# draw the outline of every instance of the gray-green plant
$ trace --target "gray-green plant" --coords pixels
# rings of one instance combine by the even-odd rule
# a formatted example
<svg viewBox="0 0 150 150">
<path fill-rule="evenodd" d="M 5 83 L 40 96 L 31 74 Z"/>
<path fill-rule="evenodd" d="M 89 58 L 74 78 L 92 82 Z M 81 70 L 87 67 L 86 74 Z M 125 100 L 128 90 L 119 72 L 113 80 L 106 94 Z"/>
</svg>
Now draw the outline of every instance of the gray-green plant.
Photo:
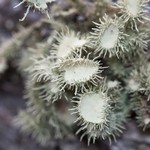
<svg viewBox="0 0 150 150">
<path fill-rule="evenodd" d="M 9 44 L 4 43 L 1 47 L 0 58 L 5 60 L 12 59 L 15 61 L 16 53 L 20 53 L 19 63 L 18 67 L 22 74 L 26 79 L 26 93 L 27 105 L 26 109 L 21 111 L 14 121 L 25 133 L 32 134 L 40 143 L 44 144 L 48 143 L 51 138 L 59 138 L 72 136 L 76 129 L 76 134 L 80 134 L 82 140 L 85 136 L 88 137 L 88 145 L 98 139 L 104 140 L 108 138 L 110 142 L 123 132 L 127 119 L 130 119 L 131 111 L 135 111 L 139 125 L 145 129 L 150 127 L 150 69 L 148 51 L 148 45 L 150 34 L 149 29 L 148 4 L 149 0 L 119 0 L 115 3 L 108 0 L 89 2 L 81 0 L 68 0 L 70 7 L 69 11 L 59 7 L 59 0 L 55 0 L 51 10 L 50 17 L 41 20 L 37 23 L 26 29 L 22 30 L 9 41 Z M 32 6 L 48 15 L 48 10 L 47 3 L 53 0 L 23 0 L 17 7 L 22 3 L 26 3 L 28 8 L 22 21 L 25 19 L 29 10 Z M 38 32 L 36 28 L 42 29 L 46 25 L 52 29 L 50 35 L 43 40 L 37 36 Z M 65 21 L 72 15 L 80 15 L 80 12 L 86 19 L 82 22 L 74 21 L 70 18 L 70 22 Z M 91 10 L 87 12 L 87 2 L 90 6 Z M 0 61 L 0 65 L 6 65 L 6 61 Z M 0 67 L 2 73 L 4 67 Z"/>
</svg>

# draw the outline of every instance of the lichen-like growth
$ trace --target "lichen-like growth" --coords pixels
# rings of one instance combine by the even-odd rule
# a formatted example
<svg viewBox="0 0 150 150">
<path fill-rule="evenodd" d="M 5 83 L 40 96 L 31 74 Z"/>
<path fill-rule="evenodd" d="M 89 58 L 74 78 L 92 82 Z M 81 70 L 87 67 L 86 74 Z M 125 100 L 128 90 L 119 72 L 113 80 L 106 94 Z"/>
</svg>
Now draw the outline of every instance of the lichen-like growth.
<svg viewBox="0 0 150 150">
<path fill-rule="evenodd" d="M 66 58 L 71 56 L 77 52 L 78 52 L 78 50 L 82 49 L 86 44 L 87 43 L 89 42 L 87 36 L 84 35 L 84 36 L 79 33 L 76 34 L 74 31 L 69 31 L 69 29 L 65 29 L 68 30 L 60 33 L 57 33 L 56 37 L 55 35 L 56 43 L 53 44 L 54 54 L 52 54 L 58 58 Z"/>
<path fill-rule="evenodd" d="M 32 79 L 38 82 L 43 81 L 47 81 L 51 79 L 53 77 L 51 77 L 53 73 L 52 74 L 52 69 L 51 69 L 54 63 L 50 58 L 46 58 L 42 57 L 37 59 L 33 58 L 32 57 L 33 62 L 34 63 L 25 70 L 28 71 L 29 71 L 31 75 Z"/>
<path fill-rule="evenodd" d="M 43 99 L 41 99 L 41 95 L 40 90 L 41 85 L 34 82 L 30 82 L 30 79 L 27 83 L 26 88 L 26 98 L 31 99 L 27 103 L 28 108 L 25 110 L 20 112 L 18 116 L 14 121 L 15 124 L 22 129 L 22 131 L 29 135 L 32 134 L 32 136 L 36 138 L 40 143 L 44 145 L 44 144 L 48 143 L 50 139 L 54 137 L 57 138 L 61 138 L 67 135 L 69 130 L 71 130 L 69 128 L 61 118 L 59 118 L 55 107 Z"/>
<path fill-rule="evenodd" d="M 92 37 L 91 35 L 92 41 L 92 45 L 95 49 L 96 50 L 94 51 L 99 53 L 99 55 L 103 55 L 105 57 L 107 54 L 110 58 L 111 57 L 115 55 L 116 55 L 119 57 L 120 54 L 125 51 L 129 51 L 128 50 L 126 46 L 127 42 L 127 36 L 124 32 L 124 24 L 122 23 L 122 19 L 115 16 L 114 19 L 110 18 L 109 16 L 105 15 L 102 20 L 100 18 L 99 23 L 94 23 L 96 26 L 96 28 L 93 28 Z"/>
<path fill-rule="evenodd" d="M 136 112 L 137 116 L 136 118 L 139 125 L 139 126 L 143 127 L 144 131 L 145 129 L 150 127 L 150 101 L 147 100 L 148 95 L 147 95 L 140 93 L 135 93 L 132 95 L 131 102 L 132 109 Z"/>
<path fill-rule="evenodd" d="M 78 100 L 74 100 L 74 103 L 77 105 L 72 109 L 73 111 L 73 113 L 77 113 L 78 117 L 76 121 L 77 122 L 79 122 L 81 126 L 77 132 L 78 133 L 82 131 L 85 132 L 81 137 L 81 140 L 85 134 L 87 134 L 85 130 L 90 130 L 88 134 L 93 133 L 96 128 L 100 131 L 99 132 L 107 125 L 109 121 L 109 117 L 111 112 L 111 107 L 110 105 L 111 101 L 106 92 L 104 89 L 100 89 L 96 91 L 95 90 L 90 90 L 82 94 L 78 95 L 77 94 Z M 93 136 L 93 138 L 97 138 L 95 137 Z M 89 141 L 90 143 L 90 140 Z"/>
<path fill-rule="evenodd" d="M 147 3 L 150 0 L 118 0 L 118 5 L 117 5 L 120 9 L 120 13 L 121 13 L 124 20 L 124 22 L 130 22 L 131 24 L 131 28 L 133 29 L 135 28 L 138 32 L 138 25 L 136 24 L 140 23 L 144 23 L 144 19 L 149 20 L 147 16 L 148 11 L 147 8 L 148 8 Z"/>
<path fill-rule="evenodd" d="M 45 83 L 35 90 L 39 90 L 40 96 L 41 99 L 48 102 L 48 103 L 55 102 L 57 100 L 61 99 L 62 95 L 65 96 L 64 94 L 64 90 L 61 90 L 57 82 L 51 80 L 53 80 L 53 77 L 50 81 Z"/>
<path fill-rule="evenodd" d="M 26 79 L 27 85 L 26 90 L 27 108 L 16 117 L 15 121 L 20 128 L 25 132 L 33 135 L 37 140 L 43 144 L 47 143 L 53 137 L 58 138 L 67 137 L 73 133 L 73 127 L 77 128 L 76 134 L 80 134 L 82 138 L 87 137 L 89 144 L 99 139 L 109 139 L 110 143 L 112 138 L 116 141 L 116 136 L 120 135 L 123 131 L 126 119 L 130 114 L 131 110 L 135 112 L 138 123 L 145 129 L 150 127 L 150 67 L 149 63 L 148 44 L 150 36 L 149 24 L 147 16 L 148 0 L 118 0 L 114 5 L 110 0 L 92 1 L 77 0 L 77 1 L 68 0 L 62 2 L 66 4 L 61 7 L 59 2 L 52 5 L 51 18 L 48 20 L 42 20 L 28 28 L 21 31 L 6 43 L 2 44 L 0 48 L 0 73 L 3 73 L 7 65 L 7 61 L 13 60 Z M 52 2 L 52 0 L 23 0 L 18 6 L 26 2 L 28 9 L 22 20 L 25 18 L 29 10 L 32 6 L 41 11 L 48 12 L 48 7 L 47 3 Z M 67 23 L 67 28 L 63 23 Z M 46 36 L 42 35 L 46 32 Z M 67 110 L 71 107 L 71 111 Z"/>
<path fill-rule="evenodd" d="M 61 60 L 56 64 L 54 68 L 60 72 L 56 80 L 60 85 L 61 89 L 63 89 L 66 87 L 70 88 L 68 89 L 75 87 L 75 94 L 78 90 L 78 88 L 81 88 L 82 91 L 85 90 L 89 83 L 90 84 L 97 85 L 99 80 L 103 78 L 99 75 L 102 73 L 103 69 L 103 67 L 101 66 L 99 66 L 99 62 L 92 60 L 89 59 L 87 55 L 86 59 L 84 56 L 82 59 L 80 55 L 77 55 L 76 57 L 68 59 Z"/>
<path fill-rule="evenodd" d="M 71 110 L 73 111 L 73 114 L 77 114 L 77 118 L 75 122 L 80 126 L 76 134 L 82 133 L 81 137 L 81 141 L 83 137 L 87 135 L 88 137 L 88 143 L 89 145 L 92 140 L 94 144 L 96 139 L 100 138 L 104 140 L 104 139 L 109 138 L 110 142 L 111 140 L 111 135 L 115 140 L 115 136 L 122 132 L 123 127 L 122 126 L 123 122 L 125 121 L 125 115 L 120 111 L 124 110 L 120 107 L 118 110 L 118 93 L 119 92 L 118 87 L 118 83 L 110 86 L 110 82 L 113 83 L 115 82 L 109 80 L 107 84 L 106 81 L 101 83 L 101 87 L 100 85 L 96 88 L 90 89 L 82 94 L 78 94 L 73 100 L 74 106 Z M 110 95 L 110 93 L 112 93 L 115 95 Z M 119 117 L 119 114 L 121 118 L 117 118 Z M 121 115 L 124 116 L 124 117 L 121 117 Z"/>
<path fill-rule="evenodd" d="M 49 17 L 48 13 L 47 9 L 48 10 L 47 2 L 48 3 L 50 3 L 56 0 L 22 0 L 19 4 L 14 7 L 14 8 L 18 7 L 24 3 L 26 2 L 28 6 L 27 5 L 27 9 L 25 13 L 23 18 L 21 19 L 20 20 L 20 21 L 24 21 L 24 20 L 28 14 L 32 6 L 33 7 L 34 7 L 42 12 L 45 12 Z"/>
<path fill-rule="evenodd" d="M 132 79 L 134 80 L 137 85 L 136 88 L 137 88 L 136 91 L 138 92 L 142 92 L 146 94 L 147 95 L 148 95 L 147 101 L 148 100 L 150 99 L 150 75 L 149 77 L 150 73 L 150 64 L 148 63 L 145 64 L 144 61 L 142 65 L 139 65 L 139 68 L 137 68 L 134 70 L 133 71 L 131 74 Z"/>
</svg>

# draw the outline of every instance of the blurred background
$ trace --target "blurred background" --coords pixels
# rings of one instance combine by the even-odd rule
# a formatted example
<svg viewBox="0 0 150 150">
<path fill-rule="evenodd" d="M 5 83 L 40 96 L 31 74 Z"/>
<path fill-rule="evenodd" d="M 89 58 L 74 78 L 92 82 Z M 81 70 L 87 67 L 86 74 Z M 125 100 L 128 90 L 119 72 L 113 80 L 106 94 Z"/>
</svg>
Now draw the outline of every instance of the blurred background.
<svg viewBox="0 0 150 150">
<path fill-rule="evenodd" d="M 20 130 L 14 126 L 13 121 L 12 121 L 20 109 L 23 109 L 25 106 L 25 100 L 23 99 L 24 91 L 24 80 L 23 78 L 16 68 L 16 65 L 13 64 L 13 61 L 10 61 L 4 74 L 0 74 L 0 150 L 144 150 L 150 150 L 150 130 L 142 131 L 142 128 L 138 128 L 134 120 L 129 120 L 126 125 L 126 129 L 123 135 L 117 139 L 117 142 L 114 142 L 110 145 L 108 141 L 98 141 L 95 145 L 87 146 L 85 141 L 80 142 L 78 137 L 73 137 L 72 139 L 54 140 L 49 141 L 49 145 L 45 146 L 41 146 L 33 139 L 29 136 L 27 136 L 20 132 Z M 37 11 L 36 12 L 30 11 L 30 12 L 24 22 L 19 22 L 19 20 L 23 15 L 26 9 L 23 5 L 14 9 L 14 6 L 21 2 L 18 0 L 0 0 L 0 45 L 10 39 L 14 33 L 17 33 L 21 27 L 27 27 L 38 21 L 43 15 Z M 63 1 L 63 7 L 67 5 L 67 0 L 60 0 Z M 42 34 L 47 34 L 44 30 Z M 79 20 L 82 20 L 82 17 L 79 17 Z"/>
</svg>

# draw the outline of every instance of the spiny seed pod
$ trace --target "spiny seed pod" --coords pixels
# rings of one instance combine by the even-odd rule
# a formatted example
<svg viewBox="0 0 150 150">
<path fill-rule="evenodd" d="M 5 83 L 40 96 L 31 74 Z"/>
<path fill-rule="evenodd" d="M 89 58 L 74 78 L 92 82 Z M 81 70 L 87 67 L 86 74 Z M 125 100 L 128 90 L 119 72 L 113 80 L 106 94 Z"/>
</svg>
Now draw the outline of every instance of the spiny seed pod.
<svg viewBox="0 0 150 150">
<path fill-rule="evenodd" d="M 95 140 L 99 138 L 104 139 L 109 138 L 111 141 L 111 136 L 115 137 L 118 133 L 122 132 L 123 127 L 122 126 L 123 118 L 125 117 L 119 116 L 122 114 L 119 112 L 117 112 L 116 106 L 111 104 L 113 104 L 116 100 L 112 99 L 111 101 L 111 96 L 108 96 L 108 90 L 105 84 L 107 84 L 103 82 L 102 87 L 90 89 L 85 92 L 82 94 L 78 94 L 73 101 L 75 105 L 71 110 L 74 112 L 71 114 L 77 114 L 78 117 L 76 121 L 80 127 L 76 134 L 82 132 L 81 140 L 86 134 L 88 137 L 88 143 L 89 145 L 92 139 L 94 144 Z"/>
<path fill-rule="evenodd" d="M 75 95 L 77 92 L 79 87 L 80 89 L 81 87 L 81 91 L 85 90 L 89 83 L 90 85 L 90 83 L 96 86 L 97 86 L 98 83 L 100 79 L 102 79 L 103 78 L 99 75 L 102 73 L 104 67 L 100 66 L 100 63 L 94 60 L 89 60 L 89 56 L 88 54 L 87 58 L 81 58 L 81 55 L 77 55 L 76 57 L 68 59 L 63 59 L 59 62 L 57 63 L 53 69 L 59 70 L 60 74 L 58 75 L 56 80 L 59 84 L 61 89 L 63 90 L 66 87 L 70 89 L 75 87 Z"/>
<path fill-rule="evenodd" d="M 83 48 L 88 41 L 88 38 L 87 37 L 80 34 L 81 33 L 75 33 L 74 31 L 70 31 L 67 27 L 66 30 L 67 31 L 62 31 L 61 33 L 57 33 L 57 35 L 55 37 L 56 42 L 53 46 L 53 53 L 52 51 L 53 55 L 54 55 L 58 58 L 66 58 L 73 55 L 76 52 L 80 49 L 80 51 L 82 47 Z"/>
<path fill-rule="evenodd" d="M 87 128 L 92 127 L 91 131 L 98 127 L 100 130 L 104 128 L 104 127 L 108 122 L 109 121 L 108 118 L 111 112 L 111 108 L 110 104 L 111 100 L 110 99 L 107 95 L 106 89 L 103 89 L 103 88 L 96 91 L 92 89 L 88 90 L 84 93 L 83 94 L 79 94 L 74 98 L 78 99 L 73 101 L 76 105 L 71 110 L 74 112 L 71 114 L 77 114 L 78 116 L 77 120 L 74 122 L 79 122 L 81 126 L 79 130 L 78 129 L 77 134 L 83 130 L 84 130 Z M 82 137 L 81 138 L 82 140 Z"/>
<path fill-rule="evenodd" d="M 123 133 L 124 127 L 124 123 L 126 119 L 125 118 L 124 113 L 120 112 L 113 112 L 110 114 L 109 121 L 109 122 L 102 127 L 104 128 L 99 128 L 99 126 L 94 127 L 92 126 L 88 126 L 88 127 L 85 132 L 82 136 L 81 138 L 83 138 L 86 134 L 88 137 L 88 146 L 90 143 L 91 142 L 95 143 L 95 140 L 98 139 L 106 140 L 108 137 L 108 139 L 111 144 L 112 138 L 116 141 L 116 136 L 118 136 Z"/>
<path fill-rule="evenodd" d="M 52 77 L 52 69 L 51 69 L 54 64 L 54 61 L 49 57 L 42 57 L 38 58 L 32 58 L 33 62 L 33 64 L 25 70 L 28 71 L 32 79 L 33 80 L 37 82 L 46 81 L 50 80 Z"/>
<path fill-rule="evenodd" d="M 131 21 L 131 28 L 134 29 L 134 28 L 138 31 L 137 23 L 145 23 L 143 22 L 146 18 L 146 20 L 150 20 L 146 17 L 146 13 L 149 11 L 147 9 L 148 5 L 149 4 L 147 4 L 149 0 L 119 0 L 117 5 L 120 9 L 122 16 L 124 20 L 124 22 Z"/>
<path fill-rule="evenodd" d="M 48 10 L 47 3 L 50 3 L 56 0 L 22 0 L 19 4 L 14 7 L 15 8 L 19 7 L 21 5 L 26 2 L 27 2 L 28 6 L 23 18 L 19 20 L 22 21 L 25 19 L 29 12 L 31 7 L 34 7 L 39 10 L 44 12 L 45 11 L 49 17 L 48 13 L 47 8 Z"/>
<path fill-rule="evenodd" d="M 111 18 L 107 15 L 106 14 L 103 18 L 103 20 L 99 19 L 99 22 L 101 23 L 94 23 L 96 26 L 96 28 L 93 28 L 93 32 L 91 34 L 91 41 L 92 45 L 91 46 L 96 49 L 95 50 L 96 54 L 98 51 L 99 55 L 103 55 L 104 57 L 107 55 L 110 57 L 115 56 L 119 57 L 119 55 L 123 52 L 128 51 L 127 46 L 127 42 L 126 38 L 127 36 L 124 32 L 124 24 L 122 20 L 116 16 L 115 15 L 114 19 Z"/>
</svg>

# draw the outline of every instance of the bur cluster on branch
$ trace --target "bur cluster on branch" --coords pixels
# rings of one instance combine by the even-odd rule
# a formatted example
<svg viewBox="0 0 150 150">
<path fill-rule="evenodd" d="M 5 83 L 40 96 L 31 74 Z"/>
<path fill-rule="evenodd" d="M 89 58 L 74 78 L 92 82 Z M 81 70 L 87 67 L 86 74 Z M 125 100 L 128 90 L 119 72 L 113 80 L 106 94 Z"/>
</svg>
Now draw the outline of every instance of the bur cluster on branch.
<svg viewBox="0 0 150 150">
<path fill-rule="evenodd" d="M 78 21 L 69 19 L 71 23 L 68 22 L 67 27 L 60 20 L 54 21 L 56 18 L 55 14 L 51 14 L 52 18 L 46 22 L 53 28 L 54 33 L 42 41 L 37 41 L 34 46 L 31 45 L 26 47 L 26 56 L 23 52 L 20 59 L 19 67 L 25 76 L 27 81 L 26 91 L 27 105 L 26 110 L 21 111 L 15 121 L 18 126 L 24 131 L 32 135 L 42 143 L 46 143 L 52 138 L 62 138 L 73 134 L 77 128 L 76 133 L 81 135 L 81 141 L 84 137 L 88 138 L 88 144 L 97 140 L 102 139 L 116 140 L 116 137 L 123 133 L 127 118 L 129 118 L 131 110 L 136 112 L 138 123 L 145 129 L 150 127 L 150 105 L 149 101 L 150 97 L 150 67 L 147 55 L 148 51 L 149 33 L 149 20 L 147 15 L 148 5 L 148 0 L 119 0 L 115 3 L 108 1 L 102 1 L 101 3 L 97 0 L 95 5 L 95 2 L 88 2 L 95 8 L 95 15 L 100 12 L 103 17 L 96 21 L 87 23 L 86 30 L 82 30 L 78 31 Z M 39 10 L 48 10 L 47 4 L 53 0 L 48 1 L 34 0 L 23 0 L 18 6 L 25 2 L 29 10 L 32 5 Z M 10 43 L 10 47 L 15 44 L 17 48 L 22 49 L 22 44 L 27 37 L 30 42 L 30 37 L 25 35 L 25 38 L 14 38 Z M 79 17 L 82 9 L 87 2 L 78 0 L 79 8 Z M 64 14 L 69 12 L 63 12 L 63 9 L 59 8 L 56 2 L 54 12 L 59 9 Z M 3 55 L 4 59 L 8 60 L 8 55 Z M 9 52 L 11 51 L 3 46 L 2 48 Z M 70 0 L 71 6 L 75 3 Z M 18 47 L 15 41 L 19 41 Z M 67 15 L 62 19 L 66 20 Z M 112 12 L 107 14 L 103 12 Z M 107 7 L 108 11 L 105 11 Z M 90 13 L 93 15 L 93 11 Z M 59 24 L 59 26 L 54 25 Z"/>
</svg>

